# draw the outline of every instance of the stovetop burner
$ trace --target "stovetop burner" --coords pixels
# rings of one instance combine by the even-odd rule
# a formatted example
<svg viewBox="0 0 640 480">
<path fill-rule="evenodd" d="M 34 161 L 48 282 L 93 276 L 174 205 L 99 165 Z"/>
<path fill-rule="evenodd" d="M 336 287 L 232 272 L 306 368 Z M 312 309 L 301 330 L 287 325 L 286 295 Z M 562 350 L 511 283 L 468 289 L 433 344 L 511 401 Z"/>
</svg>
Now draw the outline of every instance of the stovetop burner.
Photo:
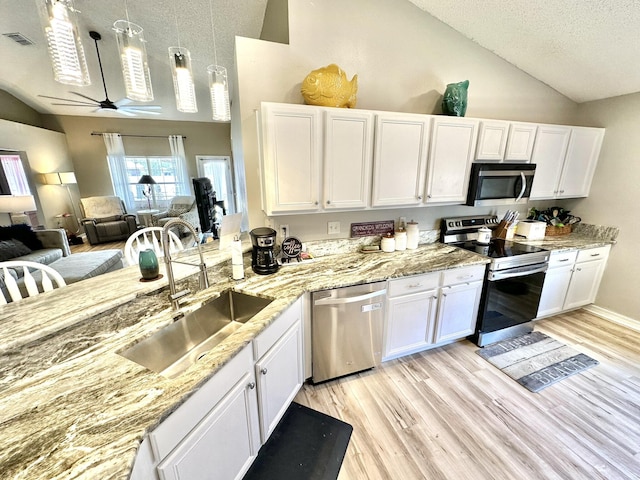
<svg viewBox="0 0 640 480">
<path fill-rule="evenodd" d="M 495 228 L 498 223 L 496 215 L 484 215 L 486 216 L 468 217 L 443 218 L 441 222 L 441 242 L 486 256 L 492 259 L 489 269 L 494 271 L 547 262 L 549 257 L 549 252 L 542 248 L 500 239 L 492 239 L 489 245 L 484 245 L 477 242 L 478 235 L 477 231 L 482 227 Z"/>
<path fill-rule="evenodd" d="M 470 241 L 458 243 L 452 243 L 452 245 L 493 258 L 502 258 L 541 252 L 546 251 L 542 248 L 530 245 L 521 244 L 509 241 L 498 239 L 492 239 L 489 245 L 485 245 L 481 244 L 476 241 Z"/>
</svg>

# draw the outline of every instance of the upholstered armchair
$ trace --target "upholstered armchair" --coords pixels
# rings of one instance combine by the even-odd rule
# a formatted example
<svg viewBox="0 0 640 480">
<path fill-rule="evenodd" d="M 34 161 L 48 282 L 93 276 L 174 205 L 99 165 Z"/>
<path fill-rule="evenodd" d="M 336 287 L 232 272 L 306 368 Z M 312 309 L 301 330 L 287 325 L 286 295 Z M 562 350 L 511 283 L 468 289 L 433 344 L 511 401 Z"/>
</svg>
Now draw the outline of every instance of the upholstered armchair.
<svg viewBox="0 0 640 480">
<path fill-rule="evenodd" d="M 81 223 L 85 231 L 88 240 L 91 245 L 102 243 L 122 240 L 126 240 L 131 234 L 137 232 L 137 227 L 136 216 L 127 213 L 124 203 L 121 199 L 115 196 L 95 196 L 81 199 L 80 204 L 82 216 Z"/>
<path fill-rule="evenodd" d="M 196 201 L 194 196 L 176 196 L 171 201 L 170 205 L 166 211 L 160 212 L 151 216 L 153 226 L 163 227 L 171 218 L 180 218 L 192 225 L 194 229 L 200 233 L 200 224 Z M 182 237 L 189 232 L 185 229 L 179 228 L 179 232 Z"/>
</svg>

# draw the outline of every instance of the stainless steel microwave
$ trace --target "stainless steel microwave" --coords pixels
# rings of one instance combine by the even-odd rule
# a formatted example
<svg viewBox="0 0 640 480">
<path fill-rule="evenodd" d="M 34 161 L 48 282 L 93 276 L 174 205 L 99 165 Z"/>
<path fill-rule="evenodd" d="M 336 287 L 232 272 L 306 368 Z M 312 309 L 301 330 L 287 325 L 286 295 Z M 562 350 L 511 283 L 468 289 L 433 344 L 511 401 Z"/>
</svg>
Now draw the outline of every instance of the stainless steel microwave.
<svg viewBox="0 0 640 480">
<path fill-rule="evenodd" d="M 472 206 L 488 206 L 518 204 L 526 203 L 529 198 L 535 172 L 536 164 L 504 163 L 473 163 L 472 167 L 466 204 Z"/>
</svg>

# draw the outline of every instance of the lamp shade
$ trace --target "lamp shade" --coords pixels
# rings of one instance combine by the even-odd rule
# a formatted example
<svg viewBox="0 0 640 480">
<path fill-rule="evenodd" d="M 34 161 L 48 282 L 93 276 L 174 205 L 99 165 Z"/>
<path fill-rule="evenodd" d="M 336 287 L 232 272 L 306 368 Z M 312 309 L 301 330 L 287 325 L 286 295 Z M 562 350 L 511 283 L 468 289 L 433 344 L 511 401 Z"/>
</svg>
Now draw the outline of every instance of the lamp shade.
<svg viewBox="0 0 640 480">
<path fill-rule="evenodd" d="M 123 20 L 119 20 L 114 23 L 114 27 L 119 51 L 127 98 L 137 101 L 146 102 L 154 100 L 149 70 L 143 30 L 139 25 Z"/>
<path fill-rule="evenodd" d="M 38 0 L 40 14 L 44 29 L 55 80 L 64 84 L 84 86 L 91 84 L 86 63 L 85 56 L 78 29 L 75 10 L 73 4 L 73 0 Z"/>
<path fill-rule="evenodd" d="M 212 116 L 213 120 L 220 121 L 230 121 L 230 109 L 227 72 L 226 68 L 218 65 L 209 65 L 207 69 L 209 76 L 209 84 L 213 115 Z"/>
<path fill-rule="evenodd" d="M 59 174 L 58 174 L 60 178 L 61 184 L 65 185 L 72 184 L 77 184 L 77 181 L 74 172 L 59 172 Z"/>
<path fill-rule="evenodd" d="M 186 113 L 194 113 L 198 111 L 193 78 L 190 53 L 186 48 L 176 47 L 169 47 L 169 55 L 171 68 L 173 79 L 177 110 Z"/>
<path fill-rule="evenodd" d="M 152 176 L 148 175 L 144 174 L 146 175 L 142 175 L 138 182 L 136 183 L 141 184 L 156 184 L 156 183 Z"/>
<path fill-rule="evenodd" d="M 43 174 L 44 182 L 45 184 L 50 185 L 61 185 L 62 183 L 60 176 L 60 174 L 56 172 L 52 173 L 47 173 Z"/>
<path fill-rule="evenodd" d="M 22 213 L 36 210 L 35 200 L 33 195 L 0 195 L 0 211 L 8 213 Z"/>
</svg>

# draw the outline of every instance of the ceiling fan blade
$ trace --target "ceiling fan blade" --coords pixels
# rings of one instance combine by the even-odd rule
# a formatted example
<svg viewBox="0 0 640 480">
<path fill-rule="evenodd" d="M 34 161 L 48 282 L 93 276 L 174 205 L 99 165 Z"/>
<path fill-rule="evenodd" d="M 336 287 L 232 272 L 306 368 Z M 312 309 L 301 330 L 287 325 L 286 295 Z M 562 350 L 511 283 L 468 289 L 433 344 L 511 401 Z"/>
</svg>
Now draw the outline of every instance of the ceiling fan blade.
<svg viewBox="0 0 640 480">
<path fill-rule="evenodd" d="M 85 95 L 77 92 L 69 92 L 72 94 L 79 96 L 97 103 L 100 103 L 100 101 Z"/>
<path fill-rule="evenodd" d="M 119 108 L 134 108 L 142 110 L 161 110 L 162 107 L 158 105 L 143 105 L 131 104 L 131 100 L 127 98 L 124 98 L 113 103 Z"/>
<path fill-rule="evenodd" d="M 124 107 L 126 108 L 121 108 L 117 110 L 125 112 L 124 111 L 132 113 L 146 114 L 153 115 L 161 115 L 161 112 L 152 111 L 146 110 L 142 110 L 131 108 Z"/>
<path fill-rule="evenodd" d="M 63 101 L 67 102 L 71 102 L 79 104 L 88 104 L 88 102 L 73 99 L 69 99 L 60 97 L 56 97 L 43 95 L 37 95 L 40 97 L 46 98 Z M 99 102 L 96 102 L 91 105 L 95 105 Z"/>
<path fill-rule="evenodd" d="M 97 106 L 95 104 L 83 103 L 51 103 L 51 105 L 61 106 L 65 106 L 84 107 L 93 107 Z"/>
</svg>

